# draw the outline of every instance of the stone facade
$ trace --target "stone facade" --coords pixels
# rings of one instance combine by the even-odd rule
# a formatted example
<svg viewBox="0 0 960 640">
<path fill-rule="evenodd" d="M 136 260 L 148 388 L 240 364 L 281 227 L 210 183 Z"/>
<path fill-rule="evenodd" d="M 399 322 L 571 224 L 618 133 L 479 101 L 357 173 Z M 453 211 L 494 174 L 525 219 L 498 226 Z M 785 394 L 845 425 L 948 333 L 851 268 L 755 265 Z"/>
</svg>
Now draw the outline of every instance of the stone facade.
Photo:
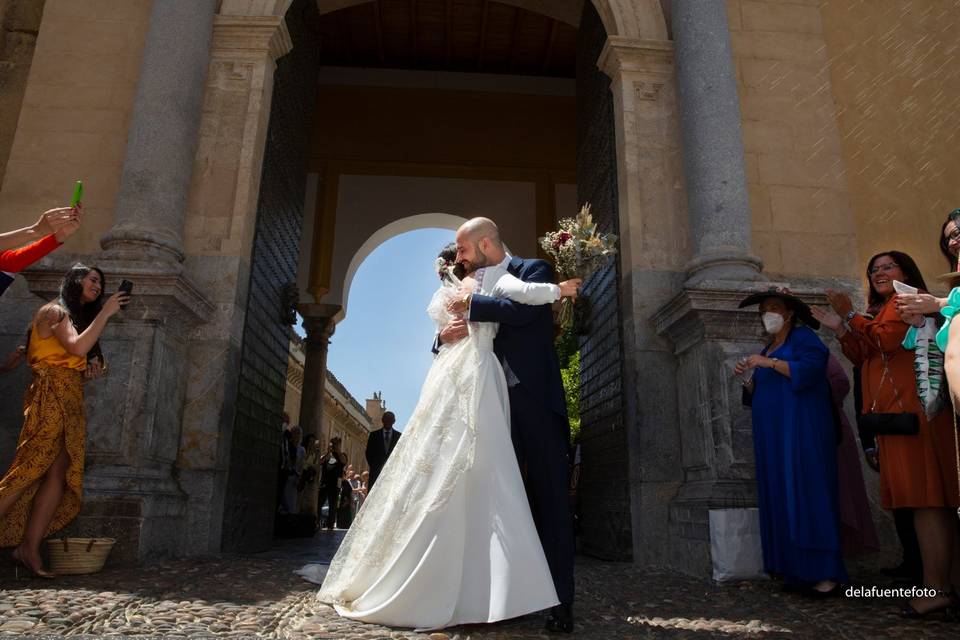
<svg viewBox="0 0 960 640">
<path fill-rule="evenodd" d="M 2 181 L 7 159 L 9 154 L 20 113 L 41 21 L 45 0 L 4 0 L 0 5 L 0 86 L 3 90 L 0 94 L 0 181 Z"/>
</svg>

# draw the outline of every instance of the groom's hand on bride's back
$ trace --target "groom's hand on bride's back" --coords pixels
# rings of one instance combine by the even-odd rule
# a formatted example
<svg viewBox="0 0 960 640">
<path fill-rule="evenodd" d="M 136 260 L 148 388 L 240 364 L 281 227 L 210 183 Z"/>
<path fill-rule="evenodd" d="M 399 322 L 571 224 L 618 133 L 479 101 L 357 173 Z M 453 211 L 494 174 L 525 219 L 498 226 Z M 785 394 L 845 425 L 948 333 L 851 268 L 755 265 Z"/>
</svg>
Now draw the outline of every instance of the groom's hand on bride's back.
<svg viewBox="0 0 960 640">
<path fill-rule="evenodd" d="M 439 335 L 439 344 L 448 344 L 456 342 L 466 337 L 468 333 L 467 321 L 462 318 L 456 318 L 441 331 Z"/>
</svg>

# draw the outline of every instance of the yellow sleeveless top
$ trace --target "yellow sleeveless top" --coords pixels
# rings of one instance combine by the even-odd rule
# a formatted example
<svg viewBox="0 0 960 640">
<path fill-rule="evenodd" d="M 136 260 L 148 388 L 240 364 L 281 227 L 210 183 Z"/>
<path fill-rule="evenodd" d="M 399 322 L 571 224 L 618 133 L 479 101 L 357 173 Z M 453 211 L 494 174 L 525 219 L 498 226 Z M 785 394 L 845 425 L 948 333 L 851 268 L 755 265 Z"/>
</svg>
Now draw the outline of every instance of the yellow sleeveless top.
<svg viewBox="0 0 960 640">
<path fill-rule="evenodd" d="M 39 337 L 35 321 L 31 326 L 31 335 L 27 355 L 29 364 L 33 368 L 39 365 L 45 365 L 77 370 L 82 372 L 86 370 L 87 362 L 86 356 L 77 356 L 69 354 L 55 335 L 45 338 Z M 65 317 L 62 321 L 69 323 L 69 319 Z"/>
</svg>

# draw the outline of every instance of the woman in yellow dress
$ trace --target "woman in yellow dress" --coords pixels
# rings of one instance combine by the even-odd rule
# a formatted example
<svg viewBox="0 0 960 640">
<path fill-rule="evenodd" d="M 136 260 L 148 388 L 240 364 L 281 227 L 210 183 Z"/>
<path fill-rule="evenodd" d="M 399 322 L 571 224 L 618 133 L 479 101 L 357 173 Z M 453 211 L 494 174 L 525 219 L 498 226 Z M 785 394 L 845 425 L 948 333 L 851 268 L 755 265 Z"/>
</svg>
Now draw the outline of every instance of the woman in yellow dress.
<svg viewBox="0 0 960 640">
<path fill-rule="evenodd" d="M 16 546 L 12 557 L 39 577 L 52 578 L 53 574 L 44 569 L 39 550 L 41 541 L 73 520 L 81 507 L 86 426 L 83 387 L 84 381 L 101 375 L 103 361 L 98 342 L 107 322 L 130 298 L 120 291 L 103 302 L 104 274 L 97 268 L 76 264 L 61 281 L 59 298 L 41 307 L 33 319 L 28 336 L 27 359 L 35 375 L 24 399 L 24 421 L 13 462 L 0 482 L 0 547 Z"/>
</svg>

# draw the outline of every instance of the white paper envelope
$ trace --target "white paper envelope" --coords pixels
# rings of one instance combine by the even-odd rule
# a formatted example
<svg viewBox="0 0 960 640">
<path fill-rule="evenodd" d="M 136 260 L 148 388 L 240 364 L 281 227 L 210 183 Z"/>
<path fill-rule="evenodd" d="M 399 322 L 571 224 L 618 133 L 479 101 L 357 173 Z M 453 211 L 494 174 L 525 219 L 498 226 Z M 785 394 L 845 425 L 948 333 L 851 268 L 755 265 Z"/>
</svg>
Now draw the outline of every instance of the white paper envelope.
<svg viewBox="0 0 960 640">
<path fill-rule="evenodd" d="M 898 294 L 918 294 L 918 289 L 897 280 L 893 280 L 893 286 L 895 290 Z"/>
</svg>

